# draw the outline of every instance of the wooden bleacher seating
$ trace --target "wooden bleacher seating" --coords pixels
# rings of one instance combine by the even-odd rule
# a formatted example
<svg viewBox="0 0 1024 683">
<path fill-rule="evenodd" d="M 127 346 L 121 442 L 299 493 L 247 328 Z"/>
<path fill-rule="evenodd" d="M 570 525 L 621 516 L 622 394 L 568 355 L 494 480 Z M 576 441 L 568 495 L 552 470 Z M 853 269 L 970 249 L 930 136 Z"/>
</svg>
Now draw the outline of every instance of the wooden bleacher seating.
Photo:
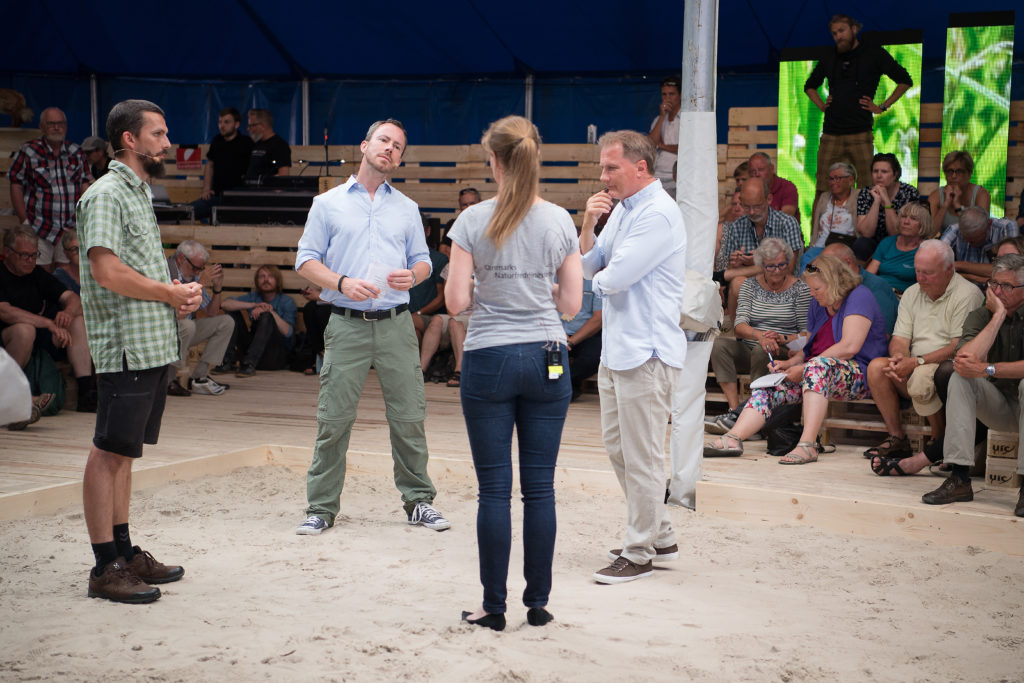
<svg viewBox="0 0 1024 683">
<path fill-rule="evenodd" d="M 307 283 L 293 271 L 294 249 L 303 228 L 291 226 L 234 226 L 164 225 L 161 230 L 169 254 L 182 239 L 193 238 L 211 248 L 211 260 L 225 265 L 225 294 L 233 297 L 251 288 L 252 266 L 271 262 L 284 270 L 286 292 L 301 306 L 306 302 L 298 292 Z M 486 199 L 496 191 L 481 145 L 435 146 L 411 146 L 405 154 L 403 166 L 393 175 L 396 186 L 418 203 L 425 215 L 445 221 L 453 217 L 458 190 L 475 186 Z M 568 209 L 578 223 L 587 198 L 601 188 L 597 146 L 582 144 L 552 145 L 543 145 L 542 196 Z M 756 149 L 776 157 L 777 107 L 758 107 L 730 109 L 728 140 L 718 146 L 719 201 L 733 188 L 732 171 Z M 938 103 L 922 104 L 919 187 L 923 194 L 936 189 L 939 180 L 942 105 Z M 1011 102 L 1005 212 L 1016 217 L 1018 199 L 1024 186 L 1024 101 Z M 824 429 L 825 439 L 847 435 L 848 430 L 885 431 L 878 416 L 863 415 L 873 407 L 871 400 L 852 403 L 862 414 L 850 416 L 850 408 L 831 407 Z M 167 153 L 168 177 L 161 180 L 173 202 L 189 202 L 200 196 L 203 169 L 178 170 L 174 147 Z M 21 143 L 39 134 L 35 129 L 0 129 L 0 212 L 11 209 L 7 172 L 14 154 Z M 343 181 L 358 168 L 360 154 L 357 145 L 332 145 L 327 150 L 329 175 L 321 179 L 321 190 Z M 292 146 L 293 174 L 323 176 L 325 154 L 322 146 Z M 713 377 L 709 377 L 709 402 L 720 398 Z M 910 425 L 907 431 L 916 436 L 928 433 L 927 425 Z M 0 230 L 17 222 L 13 216 L 0 215 Z M 207 146 L 201 145 L 204 161 Z"/>
</svg>

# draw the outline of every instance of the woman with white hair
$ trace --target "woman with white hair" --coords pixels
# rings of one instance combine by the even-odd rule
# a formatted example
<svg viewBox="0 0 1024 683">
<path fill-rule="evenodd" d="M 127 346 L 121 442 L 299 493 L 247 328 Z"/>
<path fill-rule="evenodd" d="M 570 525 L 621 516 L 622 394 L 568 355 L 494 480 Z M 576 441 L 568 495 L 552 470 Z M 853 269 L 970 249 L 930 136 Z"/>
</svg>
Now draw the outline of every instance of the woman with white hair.
<svg viewBox="0 0 1024 683">
<path fill-rule="evenodd" d="M 752 381 L 768 373 L 768 365 L 772 358 L 783 359 L 788 357 L 787 343 L 793 340 L 805 329 L 810 293 L 806 284 L 791 273 L 789 265 L 794 254 L 790 246 L 778 238 L 765 238 L 754 252 L 754 264 L 762 270 L 758 275 L 746 279 L 740 288 L 735 323 L 735 337 L 720 336 L 715 339 L 711 360 L 716 379 L 726 397 L 730 411 L 723 415 L 709 417 L 705 422 L 705 431 L 717 434 L 725 433 L 732 427 L 741 410 L 737 382 L 737 367 L 749 370 Z"/>
</svg>

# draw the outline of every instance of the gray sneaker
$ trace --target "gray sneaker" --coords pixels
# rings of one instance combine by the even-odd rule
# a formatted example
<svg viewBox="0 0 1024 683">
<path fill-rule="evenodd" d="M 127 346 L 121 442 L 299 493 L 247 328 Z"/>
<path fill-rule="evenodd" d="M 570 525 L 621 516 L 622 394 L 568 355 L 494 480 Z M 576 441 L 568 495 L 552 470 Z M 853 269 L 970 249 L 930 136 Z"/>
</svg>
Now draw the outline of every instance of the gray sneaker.
<svg viewBox="0 0 1024 683">
<path fill-rule="evenodd" d="M 429 529 L 442 531 L 450 528 L 451 523 L 445 518 L 430 504 L 423 502 L 418 502 L 412 511 L 408 515 L 408 523 L 411 525 L 422 525 Z"/>
<path fill-rule="evenodd" d="M 716 434 L 720 435 L 729 432 L 735 424 L 737 418 L 735 414 L 728 412 L 717 416 L 706 417 L 704 423 L 704 432 L 711 434 Z"/>
<path fill-rule="evenodd" d="M 653 576 L 653 562 L 649 561 L 644 565 L 639 565 L 625 558 L 620 556 L 607 567 L 593 574 L 594 581 L 606 584 L 613 584 L 622 583 Z"/>
<path fill-rule="evenodd" d="M 295 533 L 298 535 L 318 535 L 331 526 L 327 522 L 318 516 L 310 515 L 296 529 Z"/>
</svg>

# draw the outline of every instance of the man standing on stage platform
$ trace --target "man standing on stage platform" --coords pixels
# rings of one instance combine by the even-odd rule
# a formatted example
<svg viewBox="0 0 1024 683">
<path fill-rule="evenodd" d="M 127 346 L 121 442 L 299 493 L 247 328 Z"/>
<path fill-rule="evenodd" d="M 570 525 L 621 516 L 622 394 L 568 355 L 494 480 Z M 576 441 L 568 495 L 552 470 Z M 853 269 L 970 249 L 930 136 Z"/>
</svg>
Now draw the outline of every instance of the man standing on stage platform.
<svg viewBox="0 0 1024 683">
<path fill-rule="evenodd" d="M 615 584 L 652 576 L 652 562 L 677 559 L 678 549 L 665 504 L 665 443 L 673 390 L 681 375 L 687 344 L 680 322 L 685 283 L 686 232 L 679 208 L 652 173 L 656 148 L 646 136 L 630 130 L 606 133 L 599 141 L 601 178 L 607 189 L 592 196 L 587 203 L 580 238 L 585 278 L 592 278 L 593 293 L 603 299 L 601 364 L 598 373 L 603 440 L 627 501 L 628 520 L 622 547 L 609 551 L 611 565 L 593 574 L 599 583 Z M 595 239 L 595 227 L 601 215 L 610 213 L 601 235 Z"/>
<path fill-rule="evenodd" d="M 201 286 L 197 283 L 184 284 L 170 279 L 147 181 L 164 174 L 164 154 L 170 146 L 163 111 L 154 103 L 142 100 L 126 100 L 115 105 L 108 116 L 106 129 L 115 155 L 107 173 L 86 191 L 78 205 L 78 238 L 86 258 L 81 260 L 82 299 L 89 347 L 97 371 L 98 405 L 95 434 L 84 472 L 83 497 L 85 518 L 96 561 L 89 577 L 88 596 L 130 603 L 148 603 L 160 598 L 160 590 L 148 584 L 175 582 L 185 574 L 181 566 L 165 566 L 130 541 L 128 520 L 133 458 L 141 457 L 144 443 L 156 444 L 166 397 L 169 367 L 178 357 L 177 317 L 195 311 L 201 301 Z"/>
<path fill-rule="evenodd" d="M 297 249 L 296 271 L 322 289 L 321 298 L 334 306 L 325 334 L 325 347 L 318 410 L 318 431 L 313 457 L 307 476 L 307 518 L 295 531 L 301 535 L 319 534 L 333 525 L 338 515 L 346 468 L 346 456 L 360 395 L 371 364 L 376 369 L 384 397 L 393 455 L 395 483 L 401 493 L 408 523 L 442 531 L 451 525 L 432 505 L 436 491 L 427 473 L 428 454 L 424 430 L 426 400 L 416 335 L 408 308 L 410 288 L 431 275 L 431 263 L 417 205 L 387 182 L 388 175 L 400 166 L 407 139 L 404 127 L 395 119 L 374 122 L 360 146 L 363 157 L 357 174 L 345 183 L 315 198 Z"/>
<path fill-rule="evenodd" d="M 852 163 L 863 183 L 870 178 L 874 150 L 872 130 L 875 116 L 886 112 L 913 84 L 910 74 L 880 45 L 860 42 L 858 34 L 862 24 L 848 15 L 838 14 L 830 20 L 829 29 L 836 45 L 836 50 L 818 62 L 803 86 L 807 96 L 824 114 L 823 132 L 819 144 L 817 159 L 817 191 L 815 197 L 828 190 L 828 170 L 833 163 L 841 161 Z M 896 89 L 878 105 L 873 101 L 883 73 L 896 83 Z M 829 93 L 826 100 L 822 99 L 817 89 L 828 80 Z"/>
<path fill-rule="evenodd" d="M 246 178 L 248 182 L 262 182 L 271 177 L 289 175 L 291 164 L 291 149 L 287 142 L 273 131 L 273 114 L 267 109 L 251 109 L 248 113 L 248 130 L 254 143 L 250 155 Z"/>
<path fill-rule="evenodd" d="M 648 136 L 656 148 L 656 156 L 654 165 L 651 170 L 653 176 L 660 180 L 664 189 L 674 200 L 676 196 L 675 165 L 678 157 L 678 146 L 680 131 L 679 113 L 681 109 L 681 81 L 679 77 L 671 76 L 662 80 L 661 87 L 661 103 L 658 116 L 652 123 Z"/>
<path fill-rule="evenodd" d="M 240 133 L 240 114 L 236 108 L 230 107 L 220 110 L 218 118 L 219 134 L 212 140 L 207 153 L 207 161 L 204 172 L 202 193 L 199 199 L 192 202 L 196 220 L 210 219 L 213 207 L 219 205 L 224 191 L 234 189 L 244 183 L 254 144 L 250 137 Z"/>
<path fill-rule="evenodd" d="M 12 162 L 8 173 L 12 206 L 19 221 L 32 227 L 39 237 L 37 264 L 52 274 L 57 263 L 68 263 L 60 243 L 60 238 L 66 229 L 75 227 L 75 203 L 93 180 L 88 163 L 79 146 L 66 140 L 67 122 L 65 114 L 59 108 L 51 107 L 44 110 L 40 117 L 41 136 L 22 145 Z"/>
</svg>

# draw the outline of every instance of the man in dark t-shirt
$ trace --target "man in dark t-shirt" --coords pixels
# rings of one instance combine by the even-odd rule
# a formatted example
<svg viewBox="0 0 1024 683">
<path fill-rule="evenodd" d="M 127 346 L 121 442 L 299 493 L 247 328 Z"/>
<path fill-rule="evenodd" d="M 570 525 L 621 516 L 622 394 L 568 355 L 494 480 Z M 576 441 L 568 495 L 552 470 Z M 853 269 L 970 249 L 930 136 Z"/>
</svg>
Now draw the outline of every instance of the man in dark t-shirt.
<svg viewBox="0 0 1024 683">
<path fill-rule="evenodd" d="M 38 237 L 29 226 L 19 225 L 9 230 L 3 237 L 4 257 L 0 270 L 0 343 L 22 369 L 27 365 L 34 349 L 41 349 L 53 355 L 65 348 L 79 385 L 78 411 L 95 413 L 96 393 L 80 298 L 41 267 L 35 265 L 38 254 Z"/>
<path fill-rule="evenodd" d="M 260 181 L 276 175 L 288 175 L 291 165 L 291 150 L 287 142 L 273 132 L 273 115 L 266 109 L 253 109 L 248 112 L 248 128 L 254 142 L 246 174 L 246 180 L 251 183 Z"/>
<path fill-rule="evenodd" d="M 240 123 L 240 114 L 236 108 L 230 107 L 219 111 L 218 123 L 219 133 L 212 141 L 207 152 L 207 162 L 204 175 L 203 191 L 200 199 L 192 203 L 195 210 L 195 218 L 201 220 L 210 218 L 212 207 L 220 204 L 220 198 L 225 190 L 229 190 L 243 184 L 253 147 L 252 138 L 239 133 Z"/>
<path fill-rule="evenodd" d="M 862 24 L 849 16 L 840 14 L 831 19 L 829 29 L 837 49 L 818 62 L 805 83 L 804 89 L 809 98 L 824 114 L 823 132 L 819 146 L 817 162 L 817 196 L 828 189 L 828 169 L 834 162 L 847 161 L 855 166 L 859 183 L 866 185 L 871 177 L 871 165 L 873 154 L 872 128 L 875 117 L 887 111 L 913 85 L 911 76 L 881 45 L 861 42 L 857 37 Z M 884 74 L 897 83 L 892 92 L 878 105 L 874 101 L 880 78 Z M 823 101 L 818 90 L 826 79 L 828 83 L 829 95 Z"/>
</svg>

